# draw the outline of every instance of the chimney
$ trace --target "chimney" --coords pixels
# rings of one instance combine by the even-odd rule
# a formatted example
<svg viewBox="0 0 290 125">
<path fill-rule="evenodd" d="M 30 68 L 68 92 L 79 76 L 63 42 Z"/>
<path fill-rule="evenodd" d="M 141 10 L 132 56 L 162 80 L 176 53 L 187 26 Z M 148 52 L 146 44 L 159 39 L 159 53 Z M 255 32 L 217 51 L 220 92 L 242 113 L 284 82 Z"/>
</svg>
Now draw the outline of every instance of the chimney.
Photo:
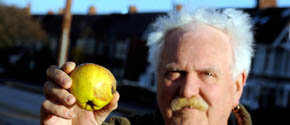
<svg viewBox="0 0 290 125">
<path fill-rule="evenodd" d="M 96 9 L 94 6 L 90 6 L 89 10 L 88 15 L 96 15 L 97 14 Z"/>
<path fill-rule="evenodd" d="M 181 4 L 176 4 L 175 7 L 175 11 L 181 11 L 183 7 Z"/>
<path fill-rule="evenodd" d="M 54 15 L 54 12 L 51 10 L 50 9 L 47 13 L 47 15 Z"/>
<path fill-rule="evenodd" d="M 61 7 L 58 11 L 59 16 L 60 15 L 63 15 L 64 13 L 64 9 L 62 8 Z"/>
<path fill-rule="evenodd" d="M 137 13 L 137 9 L 136 6 L 132 5 L 130 6 L 129 7 L 129 12 L 127 13 L 132 14 L 133 14 Z"/>
<path fill-rule="evenodd" d="M 257 0 L 257 8 L 273 8 L 277 7 L 277 1 L 275 0 Z"/>
<path fill-rule="evenodd" d="M 30 11 L 31 9 L 31 3 L 30 1 L 24 9 L 25 13 L 29 15 L 31 15 Z"/>
</svg>

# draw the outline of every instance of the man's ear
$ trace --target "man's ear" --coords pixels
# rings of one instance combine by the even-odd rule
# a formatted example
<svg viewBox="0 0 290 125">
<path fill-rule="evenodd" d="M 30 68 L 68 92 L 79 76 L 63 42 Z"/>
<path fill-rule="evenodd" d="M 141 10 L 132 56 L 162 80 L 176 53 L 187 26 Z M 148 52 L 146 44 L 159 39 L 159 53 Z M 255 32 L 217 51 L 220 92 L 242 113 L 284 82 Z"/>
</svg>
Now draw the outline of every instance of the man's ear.
<svg viewBox="0 0 290 125">
<path fill-rule="evenodd" d="M 245 72 L 242 72 L 241 74 L 237 76 L 237 77 L 234 84 L 235 84 L 234 97 L 234 103 L 235 105 L 239 104 L 239 101 L 242 95 L 244 85 L 245 85 L 246 80 L 247 76 Z"/>
</svg>

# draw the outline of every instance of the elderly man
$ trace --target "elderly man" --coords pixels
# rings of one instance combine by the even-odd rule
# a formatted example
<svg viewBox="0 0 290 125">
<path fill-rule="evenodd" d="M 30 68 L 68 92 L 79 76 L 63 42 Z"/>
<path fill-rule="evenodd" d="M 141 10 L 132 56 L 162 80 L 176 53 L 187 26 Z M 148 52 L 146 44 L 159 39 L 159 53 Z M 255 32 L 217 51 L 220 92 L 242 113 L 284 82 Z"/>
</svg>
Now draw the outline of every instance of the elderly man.
<svg viewBox="0 0 290 125">
<path fill-rule="evenodd" d="M 246 80 L 250 68 L 252 53 L 253 35 L 249 15 L 237 10 L 231 9 L 220 10 L 212 9 L 197 9 L 192 11 L 184 10 L 180 12 L 173 12 L 159 18 L 156 21 L 152 26 L 153 31 L 149 34 L 148 45 L 150 49 L 149 60 L 156 73 L 158 85 L 157 92 L 158 111 L 152 115 L 139 116 L 124 118 L 113 118 L 108 121 L 109 124 L 138 124 L 195 125 L 227 125 L 232 110 L 237 118 L 238 124 L 245 125 L 251 124 L 250 117 L 242 106 L 240 107 L 239 102 Z M 67 62 L 60 70 L 55 66 L 51 66 L 47 71 L 48 80 L 45 84 L 44 88 L 47 99 L 44 101 L 41 112 L 41 123 L 49 125 L 61 125 L 82 124 L 86 125 L 93 124 L 106 124 L 104 121 L 111 111 L 117 108 L 117 104 L 119 97 L 118 93 L 115 94 L 114 98 L 107 106 L 100 110 L 92 112 L 80 109 L 75 103 L 75 98 L 66 90 L 70 88 L 72 81 L 68 75 L 75 67 L 75 63 Z"/>
</svg>

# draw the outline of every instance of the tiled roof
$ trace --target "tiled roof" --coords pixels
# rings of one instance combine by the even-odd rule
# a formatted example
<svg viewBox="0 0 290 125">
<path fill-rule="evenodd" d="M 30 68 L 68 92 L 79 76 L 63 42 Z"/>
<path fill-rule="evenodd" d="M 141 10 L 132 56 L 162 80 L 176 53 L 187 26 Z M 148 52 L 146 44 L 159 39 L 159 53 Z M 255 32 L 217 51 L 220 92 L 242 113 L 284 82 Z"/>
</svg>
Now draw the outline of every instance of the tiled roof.
<svg viewBox="0 0 290 125">
<path fill-rule="evenodd" d="M 94 36 L 97 34 L 105 35 L 112 34 L 118 37 L 141 36 L 144 32 L 150 23 L 152 23 L 158 16 L 166 14 L 164 13 L 138 13 L 136 14 L 121 14 L 99 15 L 90 16 L 88 15 L 73 15 L 71 34 L 74 37 L 78 37 L 81 33 L 84 27 L 89 27 L 96 33 L 91 35 Z M 255 30 L 255 38 L 258 43 L 264 43 L 271 44 L 277 37 L 282 31 L 289 21 L 290 13 L 290 8 L 270 8 L 268 9 L 242 9 L 247 12 L 251 15 L 251 16 L 255 25 L 254 32 Z M 57 36 L 57 38 L 60 33 L 61 22 L 62 16 L 44 15 L 35 15 L 34 18 L 39 19 L 42 23 L 44 28 L 49 34 L 53 34 Z"/>
</svg>

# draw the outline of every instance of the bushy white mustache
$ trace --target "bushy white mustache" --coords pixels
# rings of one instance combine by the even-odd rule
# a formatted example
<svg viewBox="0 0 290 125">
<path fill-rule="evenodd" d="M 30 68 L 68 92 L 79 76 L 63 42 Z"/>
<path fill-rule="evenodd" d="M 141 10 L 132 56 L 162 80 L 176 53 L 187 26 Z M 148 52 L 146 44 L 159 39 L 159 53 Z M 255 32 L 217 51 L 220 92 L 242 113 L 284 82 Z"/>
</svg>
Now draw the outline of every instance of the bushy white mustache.
<svg viewBox="0 0 290 125">
<path fill-rule="evenodd" d="M 171 108 L 173 111 L 177 111 L 182 109 L 186 107 L 190 108 L 194 108 L 199 110 L 202 111 L 206 112 L 208 109 L 208 104 L 204 101 L 205 100 L 199 97 L 193 96 L 190 98 L 182 98 L 178 97 L 172 100 L 171 104 Z"/>
</svg>

